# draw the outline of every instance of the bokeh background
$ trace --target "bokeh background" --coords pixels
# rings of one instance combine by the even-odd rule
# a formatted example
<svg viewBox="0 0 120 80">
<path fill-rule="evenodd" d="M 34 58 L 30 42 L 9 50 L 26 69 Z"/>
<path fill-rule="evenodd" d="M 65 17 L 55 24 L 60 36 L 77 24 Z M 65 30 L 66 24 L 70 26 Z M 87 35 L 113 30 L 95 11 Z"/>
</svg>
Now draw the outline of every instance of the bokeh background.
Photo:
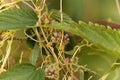
<svg viewBox="0 0 120 80">
<path fill-rule="evenodd" d="M 104 19 L 108 20 L 106 19 L 110 19 L 117 22 L 120 22 L 120 17 L 118 13 L 117 8 L 115 1 L 116 0 L 63 0 L 63 11 L 69 15 L 76 21 L 80 20 L 85 21 L 91 21 Z M 59 0 L 49 0 L 50 3 L 48 3 L 49 7 L 55 9 L 53 8 L 58 9 L 59 9 Z"/>
</svg>

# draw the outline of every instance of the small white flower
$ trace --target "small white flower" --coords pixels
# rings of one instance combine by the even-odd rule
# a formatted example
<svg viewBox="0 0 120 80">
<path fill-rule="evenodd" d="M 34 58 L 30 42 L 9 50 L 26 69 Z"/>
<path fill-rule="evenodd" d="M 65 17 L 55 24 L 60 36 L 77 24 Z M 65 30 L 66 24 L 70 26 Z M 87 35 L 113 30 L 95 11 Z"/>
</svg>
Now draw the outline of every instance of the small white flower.
<svg viewBox="0 0 120 80">
<path fill-rule="evenodd" d="M 46 77 L 53 79 L 54 78 L 58 77 L 59 73 L 59 71 L 56 65 L 54 64 L 47 66 L 47 68 L 45 70 Z"/>
</svg>

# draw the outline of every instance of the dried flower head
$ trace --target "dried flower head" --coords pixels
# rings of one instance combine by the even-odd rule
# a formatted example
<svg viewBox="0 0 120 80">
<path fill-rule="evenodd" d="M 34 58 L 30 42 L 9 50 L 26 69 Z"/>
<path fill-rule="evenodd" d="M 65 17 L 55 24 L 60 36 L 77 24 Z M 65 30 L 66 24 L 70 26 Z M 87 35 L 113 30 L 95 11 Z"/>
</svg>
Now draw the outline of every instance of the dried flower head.
<svg viewBox="0 0 120 80">
<path fill-rule="evenodd" d="M 55 43 L 60 43 L 62 38 L 62 33 L 60 32 L 54 32 L 51 38 L 52 42 Z M 68 33 L 67 35 L 66 33 L 63 37 L 63 41 L 65 44 L 69 43 L 69 39 L 70 41 L 69 36 Z"/>
<path fill-rule="evenodd" d="M 58 77 L 59 75 L 59 71 L 58 67 L 54 64 L 52 64 L 48 66 L 47 67 L 45 70 L 46 77 L 51 78 L 49 79 L 54 79 Z"/>
</svg>

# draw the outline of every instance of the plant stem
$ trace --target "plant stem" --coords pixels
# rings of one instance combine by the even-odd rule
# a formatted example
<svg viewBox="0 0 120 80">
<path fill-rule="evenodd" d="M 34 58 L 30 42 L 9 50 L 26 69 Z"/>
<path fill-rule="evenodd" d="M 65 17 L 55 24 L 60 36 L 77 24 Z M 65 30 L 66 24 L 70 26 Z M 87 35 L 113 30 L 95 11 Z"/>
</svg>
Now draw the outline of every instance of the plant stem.
<svg viewBox="0 0 120 80">
<path fill-rule="evenodd" d="M 62 55 L 61 55 L 63 51 L 62 47 L 64 46 L 62 46 L 63 44 L 64 32 L 62 29 L 62 36 L 61 41 L 59 46 L 59 50 L 60 50 L 58 54 L 59 54 L 62 59 Z M 60 0 L 60 10 L 61 22 L 62 25 L 63 19 L 62 6 L 63 5 L 62 2 L 64 1 Z M 62 48 L 62 52 L 61 50 Z"/>
<path fill-rule="evenodd" d="M 115 0 L 116 2 L 117 7 L 119 15 L 120 15 L 120 9 L 119 0 Z"/>
<path fill-rule="evenodd" d="M 8 44 L 6 50 L 6 55 L 1 66 L 0 70 L 4 70 L 4 67 L 9 57 L 11 49 L 12 42 L 13 40 L 12 41 L 13 38 L 12 36 L 12 39 L 9 41 L 8 39 Z"/>
<path fill-rule="evenodd" d="M 63 19 L 63 15 L 62 10 L 63 12 L 62 7 L 63 4 L 61 3 L 64 1 L 60 0 L 60 10 L 61 20 L 62 23 Z"/>
</svg>

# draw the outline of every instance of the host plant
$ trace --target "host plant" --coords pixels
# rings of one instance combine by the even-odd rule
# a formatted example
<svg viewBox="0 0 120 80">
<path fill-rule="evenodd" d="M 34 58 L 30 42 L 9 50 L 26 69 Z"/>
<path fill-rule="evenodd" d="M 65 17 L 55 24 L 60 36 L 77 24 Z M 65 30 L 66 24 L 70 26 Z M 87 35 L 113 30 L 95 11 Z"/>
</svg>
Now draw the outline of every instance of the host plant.
<svg viewBox="0 0 120 80">
<path fill-rule="evenodd" d="M 115 29 L 108 26 L 105 27 L 105 26 L 92 23 L 87 23 L 80 21 L 76 22 L 71 19 L 67 14 L 63 13 L 62 7 L 62 0 L 60 0 L 60 9 L 58 10 L 52 9 L 48 7 L 48 3 L 50 3 L 50 1 L 42 0 L 1 0 L 0 3 L 0 31 L 1 29 L 0 36 L 0 59 L 1 57 L 0 66 L 0 80 L 100 80 L 119 80 L 120 78 L 119 74 L 120 72 L 120 66 L 119 62 L 120 54 L 120 33 L 119 29 Z M 26 55 L 23 54 L 28 54 Z"/>
</svg>

